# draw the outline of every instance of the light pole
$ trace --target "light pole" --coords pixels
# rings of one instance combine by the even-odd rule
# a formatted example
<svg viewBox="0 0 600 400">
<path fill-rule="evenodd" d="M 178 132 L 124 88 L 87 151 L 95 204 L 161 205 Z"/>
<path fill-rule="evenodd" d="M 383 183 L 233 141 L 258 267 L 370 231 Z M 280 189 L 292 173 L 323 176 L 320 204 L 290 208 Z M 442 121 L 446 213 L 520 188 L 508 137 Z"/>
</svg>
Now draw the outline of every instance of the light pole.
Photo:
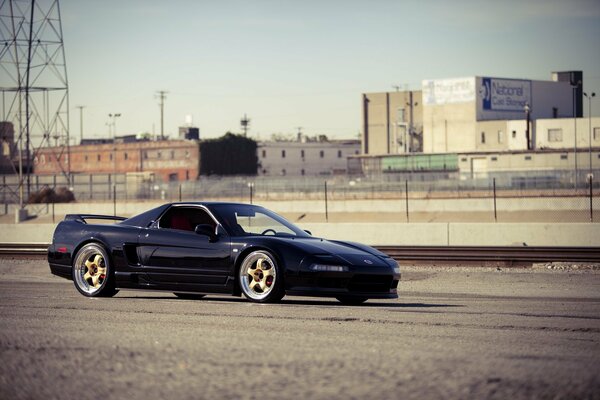
<svg viewBox="0 0 600 400">
<path fill-rule="evenodd" d="M 592 119 L 591 110 L 591 106 L 592 98 L 596 96 L 595 92 L 593 92 L 589 95 L 585 92 L 584 91 L 584 95 L 588 100 L 588 107 L 589 129 L 589 176 L 590 182 L 593 177 L 592 172 L 592 124 L 591 117 Z"/>
<path fill-rule="evenodd" d="M 573 108 L 574 130 L 574 163 L 575 175 L 574 179 L 575 189 L 577 188 L 578 162 L 577 164 L 577 116 L 576 97 L 577 89 L 581 86 L 581 81 L 579 81 L 574 85 L 572 85 L 573 93 Z"/>
<path fill-rule="evenodd" d="M 531 150 L 530 137 L 530 127 L 529 129 L 530 121 L 530 115 L 531 109 L 529 103 L 525 103 L 524 109 L 526 116 L 526 134 L 527 146 L 527 150 Z"/>
<path fill-rule="evenodd" d="M 79 108 L 80 114 L 80 145 L 83 140 L 83 109 L 86 107 L 84 106 L 76 106 L 76 108 Z"/>
<path fill-rule="evenodd" d="M 115 185 L 116 183 L 116 119 L 121 116 L 121 113 L 110 113 L 109 116 L 112 120 L 113 135 L 113 173 L 115 176 Z"/>
</svg>

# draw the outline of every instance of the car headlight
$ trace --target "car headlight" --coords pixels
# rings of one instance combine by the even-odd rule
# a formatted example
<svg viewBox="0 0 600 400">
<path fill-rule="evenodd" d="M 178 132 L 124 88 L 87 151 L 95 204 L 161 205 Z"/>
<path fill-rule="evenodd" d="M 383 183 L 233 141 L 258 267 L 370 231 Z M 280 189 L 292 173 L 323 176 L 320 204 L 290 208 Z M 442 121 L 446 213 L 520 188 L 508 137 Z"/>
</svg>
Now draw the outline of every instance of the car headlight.
<svg viewBox="0 0 600 400">
<path fill-rule="evenodd" d="M 349 268 L 346 266 L 335 265 L 317 264 L 313 264 L 308 268 L 312 271 L 319 272 L 348 272 Z"/>
<path fill-rule="evenodd" d="M 395 274 L 400 274 L 401 272 L 400 273 L 400 269 L 399 265 L 396 265 L 393 269 Z"/>
</svg>

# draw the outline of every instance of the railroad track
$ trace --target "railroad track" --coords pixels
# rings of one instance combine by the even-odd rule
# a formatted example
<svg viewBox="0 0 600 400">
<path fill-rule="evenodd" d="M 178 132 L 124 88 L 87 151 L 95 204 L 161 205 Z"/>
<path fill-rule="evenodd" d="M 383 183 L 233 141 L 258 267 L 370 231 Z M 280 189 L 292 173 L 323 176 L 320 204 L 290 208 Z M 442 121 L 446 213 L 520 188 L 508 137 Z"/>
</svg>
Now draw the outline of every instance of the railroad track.
<svg viewBox="0 0 600 400">
<path fill-rule="evenodd" d="M 507 247 L 449 246 L 376 246 L 376 248 L 399 261 L 432 262 L 445 262 L 449 263 L 462 262 L 495 262 L 518 263 L 547 262 L 573 262 L 600 263 L 600 247 L 521 247 L 511 246 Z M 0 256 L 16 256 L 23 257 L 32 256 L 36 258 L 45 257 L 47 253 L 48 243 L 0 243 Z"/>
</svg>

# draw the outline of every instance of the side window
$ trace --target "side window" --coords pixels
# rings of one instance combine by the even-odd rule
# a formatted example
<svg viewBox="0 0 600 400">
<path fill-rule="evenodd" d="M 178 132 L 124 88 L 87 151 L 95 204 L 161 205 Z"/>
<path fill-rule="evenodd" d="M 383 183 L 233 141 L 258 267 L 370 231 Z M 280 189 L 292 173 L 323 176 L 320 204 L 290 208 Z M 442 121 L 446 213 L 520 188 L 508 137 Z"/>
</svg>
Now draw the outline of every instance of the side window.
<svg viewBox="0 0 600 400">
<path fill-rule="evenodd" d="M 208 213 L 201 208 L 195 207 L 171 207 L 161 218 L 158 225 L 160 229 L 173 229 L 187 231 L 194 231 L 196 226 L 200 224 L 206 224 L 210 225 L 214 228 L 216 228 L 216 223 Z"/>
</svg>

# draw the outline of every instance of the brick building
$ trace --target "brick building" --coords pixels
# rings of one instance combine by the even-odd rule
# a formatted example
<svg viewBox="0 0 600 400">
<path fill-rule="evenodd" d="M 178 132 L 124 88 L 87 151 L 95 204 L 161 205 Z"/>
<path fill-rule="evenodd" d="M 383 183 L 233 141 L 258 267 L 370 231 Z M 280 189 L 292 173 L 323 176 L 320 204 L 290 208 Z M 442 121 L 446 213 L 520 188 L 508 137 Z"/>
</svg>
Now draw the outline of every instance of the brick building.
<svg viewBox="0 0 600 400">
<path fill-rule="evenodd" d="M 169 181 L 197 180 L 200 172 L 200 158 L 199 145 L 198 141 L 180 140 L 171 140 L 169 141 L 140 141 L 119 143 L 87 144 L 70 147 L 70 169 L 73 174 L 83 173 L 88 174 L 100 173 L 105 174 L 115 173 L 120 174 L 135 172 L 153 172 L 158 180 Z M 34 160 L 34 173 L 39 175 L 58 174 L 68 170 L 67 164 L 68 156 L 66 147 L 49 147 L 40 149 Z"/>
</svg>

